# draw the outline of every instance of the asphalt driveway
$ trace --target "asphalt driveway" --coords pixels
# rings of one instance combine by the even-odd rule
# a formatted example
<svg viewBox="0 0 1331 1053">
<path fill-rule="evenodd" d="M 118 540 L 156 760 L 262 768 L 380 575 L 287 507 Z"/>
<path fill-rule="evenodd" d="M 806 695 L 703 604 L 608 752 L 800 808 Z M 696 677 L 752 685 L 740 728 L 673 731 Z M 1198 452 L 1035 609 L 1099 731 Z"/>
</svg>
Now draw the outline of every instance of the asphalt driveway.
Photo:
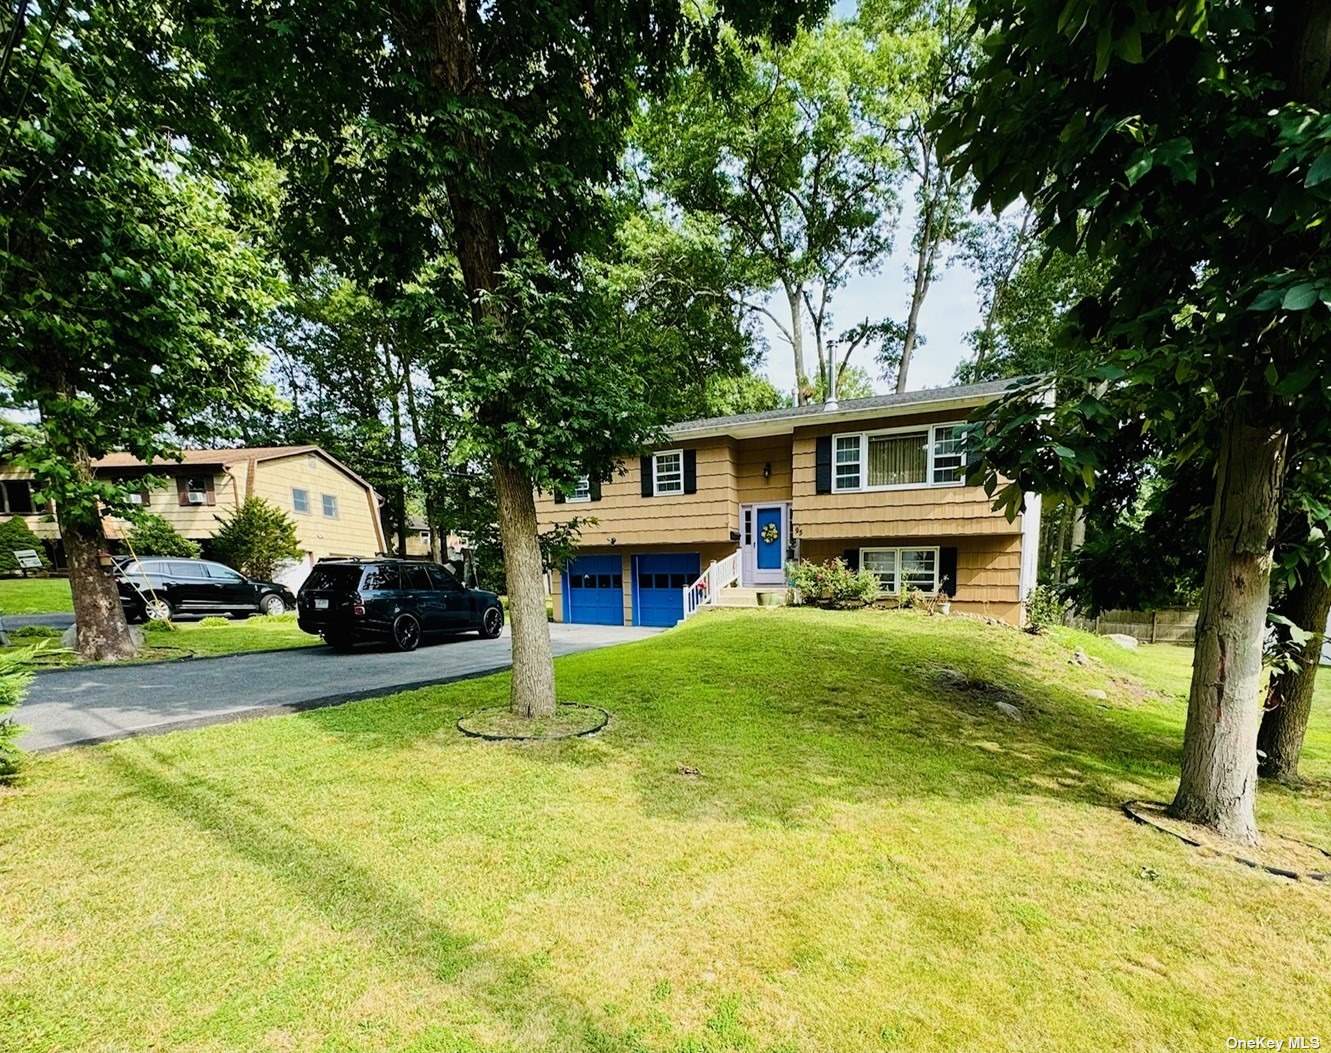
<svg viewBox="0 0 1331 1053">
<path fill-rule="evenodd" d="M 26 729 L 19 742 L 24 749 L 39 751 L 260 715 L 301 710 L 484 674 L 507 668 L 511 662 L 509 628 L 498 640 L 484 640 L 468 634 L 404 654 L 366 646 L 345 654 L 321 647 L 141 665 L 87 667 L 40 672 L 13 718 Z M 661 630 L 632 627 L 551 624 L 552 645 L 557 656 L 645 638 Z"/>
</svg>

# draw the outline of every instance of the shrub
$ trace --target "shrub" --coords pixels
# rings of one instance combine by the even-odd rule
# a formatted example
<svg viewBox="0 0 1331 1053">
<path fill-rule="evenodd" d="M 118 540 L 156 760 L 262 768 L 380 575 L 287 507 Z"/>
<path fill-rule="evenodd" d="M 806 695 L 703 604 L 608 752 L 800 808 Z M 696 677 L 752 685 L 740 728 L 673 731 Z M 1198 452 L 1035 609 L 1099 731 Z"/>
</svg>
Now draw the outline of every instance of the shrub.
<svg viewBox="0 0 1331 1053">
<path fill-rule="evenodd" d="M 160 631 L 174 632 L 178 630 L 178 626 L 173 621 L 165 619 L 151 619 L 145 622 L 144 627 L 145 631 Z"/>
<path fill-rule="evenodd" d="M 22 700 L 32 679 L 32 674 L 26 667 L 32 656 L 31 650 L 15 650 L 0 654 L 0 781 L 7 781 L 17 772 L 21 756 L 17 746 L 18 726 L 5 714 Z"/>
<path fill-rule="evenodd" d="M 0 572 L 13 572 L 21 569 L 13 551 L 17 549 L 31 549 L 37 552 L 44 568 L 50 568 L 50 563 L 42 543 L 25 519 L 19 516 L 14 516 L 7 521 L 0 523 Z"/>
<path fill-rule="evenodd" d="M 793 587 L 798 590 L 802 602 L 817 604 L 867 604 L 877 597 L 879 590 L 878 578 L 866 570 L 852 571 L 842 559 L 835 559 L 824 563 L 807 560 L 799 561 L 788 565 L 788 579 Z"/>
<path fill-rule="evenodd" d="M 199 625 L 206 627 L 216 627 L 231 625 L 230 619 L 220 616 L 207 616 L 200 620 Z"/>
<path fill-rule="evenodd" d="M 185 558 L 198 558 L 202 547 L 197 543 L 180 535 L 166 519 L 153 513 L 143 513 L 136 518 L 128 537 L 128 542 L 132 552 L 138 556 L 155 556 Z"/>
<path fill-rule="evenodd" d="M 213 549 L 219 559 L 251 578 L 270 581 L 279 563 L 300 558 L 301 554 L 295 523 L 283 510 L 259 497 L 250 497 L 221 522 L 221 526 L 212 539 Z"/>
<path fill-rule="evenodd" d="M 1049 626 L 1062 624 L 1064 616 L 1065 603 L 1051 586 L 1041 585 L 1031 591 L 1026 602 L 1026 613 L 1028 628 L 1038 632 Z"/>
</svg>

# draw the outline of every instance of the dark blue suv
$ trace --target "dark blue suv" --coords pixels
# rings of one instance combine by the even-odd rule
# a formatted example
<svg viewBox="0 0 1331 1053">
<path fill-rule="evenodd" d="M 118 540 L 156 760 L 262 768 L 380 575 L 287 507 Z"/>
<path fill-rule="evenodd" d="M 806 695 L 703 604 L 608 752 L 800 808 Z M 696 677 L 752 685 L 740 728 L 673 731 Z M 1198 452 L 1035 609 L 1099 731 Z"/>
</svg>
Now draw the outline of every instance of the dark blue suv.
<svg viewBox="0 0 1331 1053">
<path fill-rule="evenodd" d="M 328 559 L 316 564 L 300 589 L 297 598 L 298 623 L 305 632 L 320 636 L 335 649 L 347 649 L 365 640 L 388 641 L 399 651 L 413 651 L 425 637 L 475 631 L 487 639 L 499 636 L 504 622 L 503 608 L 496 593 L 464 587 L 448 570 L 438 564 L 400 559 Z"/>
</svg>

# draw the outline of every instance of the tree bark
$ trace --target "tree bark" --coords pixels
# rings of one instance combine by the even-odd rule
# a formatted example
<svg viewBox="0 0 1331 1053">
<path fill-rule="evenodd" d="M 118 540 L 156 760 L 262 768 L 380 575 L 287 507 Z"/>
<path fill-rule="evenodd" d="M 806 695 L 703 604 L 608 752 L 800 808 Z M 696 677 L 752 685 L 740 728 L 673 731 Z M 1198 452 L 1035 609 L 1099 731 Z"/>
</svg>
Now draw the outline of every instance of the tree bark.
<svg viewBox="0 0 1331 1053">
<path fill-rule="evenodd" d="M 1257 772 L 1258 695 L 1274 542 L 1288 436 L 1274 420 L 1255 418 L 1242 408 L 1234 408 L 1225 421 L 1220 445 L 1205 576 L 1201 599 L 1179 786 L 1169 812 L 1176 817 L 1210 827 L 1224 837 L 1246 845 L 1259 841 L 1254 809 Z"/>
<path fill-rule="evenodd" d="M 1331 588 L 1316 569 L 1305 570 L 1307 578 L 1291 588 L 1277 607 L 1278 612 L 1312 635 L 1299 652 L 1297 669 L 1273 680 L 1269 690 L 1257 740 L 1259 775 L 1291 784 L 1298 781 L 1298 765 L 1308 721 L 1328 617 L 1331 613 Z"/>
<path fill-rule="evenodd" d="M 809 401 L 809 386 L 804 357 L 801 299 L 802 291 L 794 286 L 786 285 L 785 289 L 791 318 L 791 329 L 790 334 L 795 368 L 796 404 L 803 405 Z"/>
<path fill-rule="evenodd" d="M 60 529 L 68 566 L 76 629 L 77 651 L 87 661 L 113 661 L 134 658 L 136 647 L 128 627 L 115 578 L 101 567 L 101 555 L 105 548 L 105 539 L 100 518 L 90 525 L 73 517 L 60 516 Z"/>
<path fill-rule="evenodd" d="M 494 471 L 512 630 L 512 656 L 511 705 L 514 712 L 523 717 L 540 717 L 554 715 L 556 702 L 553 663 L 543 581 L 543 566 L 538 538 L 533 485 L 526 471 L 518 466 L 496 461 Z"/>
</svg>

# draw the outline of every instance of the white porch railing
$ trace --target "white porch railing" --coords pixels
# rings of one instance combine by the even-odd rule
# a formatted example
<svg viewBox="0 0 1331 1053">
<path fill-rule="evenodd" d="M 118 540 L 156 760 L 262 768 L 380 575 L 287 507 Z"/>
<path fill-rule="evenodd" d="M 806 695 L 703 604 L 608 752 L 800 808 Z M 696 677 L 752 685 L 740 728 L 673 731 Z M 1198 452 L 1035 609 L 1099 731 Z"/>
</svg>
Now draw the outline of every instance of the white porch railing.
<svg viewBox="0 0 1331 1053">
<path fill-rule="evenodd" d="M 741 557 L 740 549 L 719 561 L 715 561 L 691 584 L 683 587 L 683 616 L 686 620 L 704 606 L 716 603 L 723 588 L 738 584 L 740 579 Z"/>
</svg>

